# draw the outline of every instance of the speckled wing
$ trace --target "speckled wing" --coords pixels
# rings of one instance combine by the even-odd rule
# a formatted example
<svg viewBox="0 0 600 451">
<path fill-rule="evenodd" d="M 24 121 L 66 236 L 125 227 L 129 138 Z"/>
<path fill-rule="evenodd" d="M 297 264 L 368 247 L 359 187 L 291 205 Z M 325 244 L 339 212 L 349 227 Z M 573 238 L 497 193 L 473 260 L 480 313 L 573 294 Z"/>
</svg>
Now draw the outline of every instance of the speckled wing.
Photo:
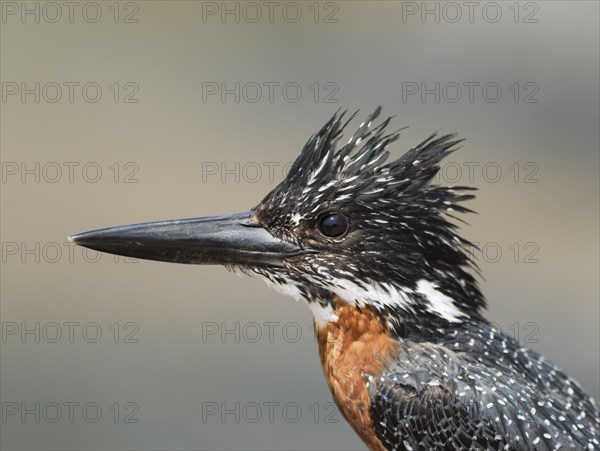
<svg viewBox="0 0 600 451">
<path fill-rule="evenodd" d="M 599 412 L 597 407 L 572 380 L 537 354 L 504 337 L 507 351 L 501 355 L 512 357 L 486 361 L 484 353 L 450 351 L 445 345 L 414 344 L 381 375 L 370 379 L 371 403 L 371 417 L 377 435 L 386 449 L 403 450 L 553 450 L 557 449 L 568 450 L 600 449 L 598 441 Z"/>
<path fill-rule="evenodd" d="M 372 400 L 371 415 L 377 436 L 386 449 L 395 450 L 439 450 L 503 449 L 503 440 L 497 433 L 492 420 L 480 420 L 473 406 L 463 402 L 457 402 L 443 387 L 428 387 L 419 392 L 413 387 L 383 380 L 379 385 L 378 392 Z"/>
</svg>

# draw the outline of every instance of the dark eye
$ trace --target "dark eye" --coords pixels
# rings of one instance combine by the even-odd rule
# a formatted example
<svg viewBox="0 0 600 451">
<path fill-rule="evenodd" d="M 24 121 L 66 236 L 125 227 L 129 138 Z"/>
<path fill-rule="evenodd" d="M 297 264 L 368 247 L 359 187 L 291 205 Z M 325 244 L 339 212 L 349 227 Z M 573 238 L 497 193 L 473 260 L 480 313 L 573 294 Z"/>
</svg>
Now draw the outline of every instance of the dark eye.
<svg viewBox="0 0 600 451">
<path fill-rule="evenodd" d="M 325 236 L 330 237 L 338 237 L 342 235 L 347 231 L 349 226 L 347 217 L 342 214 L 336 213 L 331 213 L 333 214 L 328 214 L 321 218 L 319 225 L 319 229 L 321 233 Z"/>
</svg>

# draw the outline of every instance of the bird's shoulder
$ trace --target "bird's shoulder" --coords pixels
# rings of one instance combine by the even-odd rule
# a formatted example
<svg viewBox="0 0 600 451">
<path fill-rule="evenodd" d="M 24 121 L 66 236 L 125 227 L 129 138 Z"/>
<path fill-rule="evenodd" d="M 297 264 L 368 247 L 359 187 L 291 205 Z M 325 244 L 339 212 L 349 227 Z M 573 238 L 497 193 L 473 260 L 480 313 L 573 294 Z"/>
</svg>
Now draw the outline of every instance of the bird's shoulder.
<svg viewBox="0 0 600 451">
<path fill-rule="evenodd" d="M 529 449 L 597 449 L 600 416 L 597 405 L 569 377 L 538 354 L 506 336 L 489 324 L 476 322 L 462 325 L 436 342 L 399 340 L 397 357 L 388 363 L 381 373 L 370 378 L 371 416 L 377 435 L 384 446 L 390 449 Z"/>
</svg>

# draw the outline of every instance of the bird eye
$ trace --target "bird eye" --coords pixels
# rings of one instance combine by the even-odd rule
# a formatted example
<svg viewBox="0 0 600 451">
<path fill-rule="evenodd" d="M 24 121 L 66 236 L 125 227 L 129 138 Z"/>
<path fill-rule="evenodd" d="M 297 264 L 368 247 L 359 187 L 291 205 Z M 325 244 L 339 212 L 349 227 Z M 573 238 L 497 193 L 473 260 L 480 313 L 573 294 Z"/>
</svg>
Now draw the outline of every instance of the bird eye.
<svg viewBox="0 0 600 451">
<path fill-rule="evenodd" d="M 342 214 L 336 213 L 331 213 L 333 214 L 328 214 L 322 217 L 319 223 L 319 229 L 322 234 L 327 237 L 338 237 L 342 235 L 347 231 L 349 226 L 347 217 Z"/>
</svg>

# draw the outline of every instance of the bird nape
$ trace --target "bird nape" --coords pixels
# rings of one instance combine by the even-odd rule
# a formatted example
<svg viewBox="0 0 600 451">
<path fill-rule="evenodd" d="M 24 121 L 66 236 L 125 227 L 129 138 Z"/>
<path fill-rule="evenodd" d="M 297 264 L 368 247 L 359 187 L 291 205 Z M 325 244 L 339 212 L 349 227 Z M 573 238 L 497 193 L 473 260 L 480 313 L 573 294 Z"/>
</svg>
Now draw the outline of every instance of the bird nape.
<svg viewBox="0 0 600 451">
<path fill-rule="evenodd" d="M 458 235 L 455 214 L 471 211 L 461 203 L 474 197 L 470 187 L 444 187 L 433 183 L 440 161 L 458 147 L 454 135 L 432 135 L 397 159 L 389 161 L 388 145 L 397 140 L 400 132 L 386 132 L 390 117 L 373 126 L 382 108 L 377 108 L 358 128 L 346 144 L 337 148 L 344 129 L 356 114 L 345 121 L 345 113 L 336 113 L 306 144 L 284 180 L 251 211 L 232 215 L 145 223 L 97 230 L 70 237 L 74 243 L 104 252 L 159 261 L 198 264 L 222 264 L 231 269 L 264 279 L 270 286 L 306 302 L 312 312 L 324 373 L 339 410 L 370 449 L 414 450 L 505 449 L 515 450 L 599 449 L 600 409 L 573 379 L 539 355 L 494 328 L 480 313 L 486 304 L 473 274 L 478 272 L 467 249 L 473 245 Z"/>
</svg>

